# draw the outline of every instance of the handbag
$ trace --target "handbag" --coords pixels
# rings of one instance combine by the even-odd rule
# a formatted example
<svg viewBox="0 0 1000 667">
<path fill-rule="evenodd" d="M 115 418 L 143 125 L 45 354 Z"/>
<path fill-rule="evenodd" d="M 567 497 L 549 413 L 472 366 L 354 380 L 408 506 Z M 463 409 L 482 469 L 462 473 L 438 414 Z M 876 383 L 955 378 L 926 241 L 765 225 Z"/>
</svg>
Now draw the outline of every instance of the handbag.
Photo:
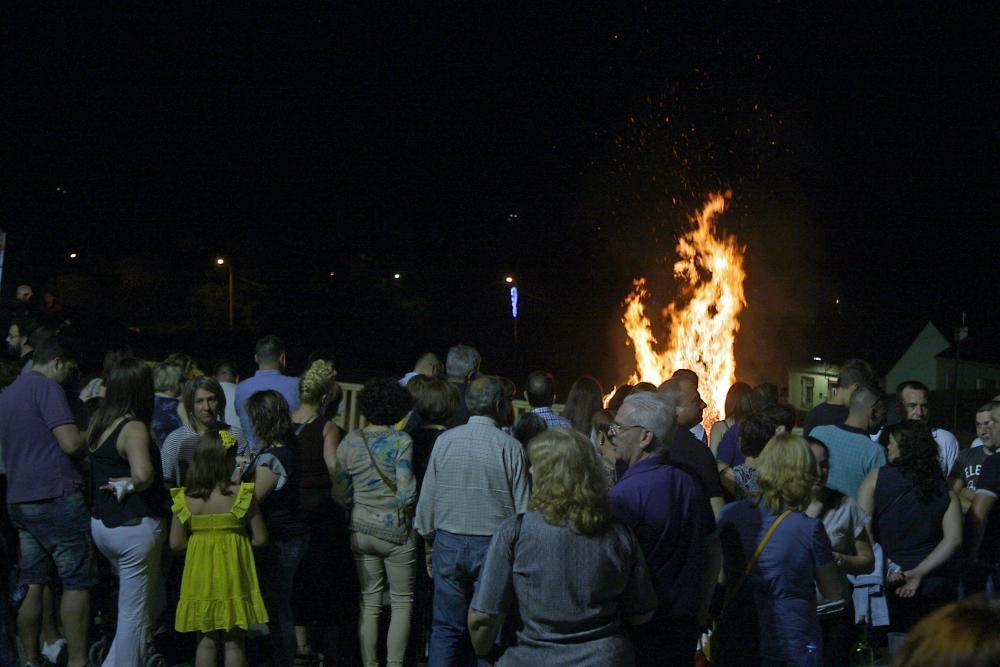
<svg viewBox="0 0 1000 667">
<path fill-rule="evenodd" d="M 787 509 L 774 520 L 756 548 L 752 557 L 748 562 L 738 578 L 727 589 L 723 599 L 722 607 L 718 614 L 713 620 L 711 628 L 701 639 L 699 648 L 696 654 L 696 661 L 700 664 L 710 664 L 712 659 L 711 641 L 729 606 L 739 593 L 746 579 L 752 571 L 766 546 L 774 534 L 779 525 L 792 513 L 792 509 Z"/>
<path fill-rule="evenodd" d="M 376 472 L 389 489 L 395 494 L 397 493 L 397 484 L 384 473 L 375 460 L 366 437 L 363 430 L 358 431 L 361 436 L 371 463 Z M 411 504 L 402 509 L 402 512 L 397 511 L 397 516 L 402 524 L 409 521 L 415 514 L 415 506 Z"/>
</svg>

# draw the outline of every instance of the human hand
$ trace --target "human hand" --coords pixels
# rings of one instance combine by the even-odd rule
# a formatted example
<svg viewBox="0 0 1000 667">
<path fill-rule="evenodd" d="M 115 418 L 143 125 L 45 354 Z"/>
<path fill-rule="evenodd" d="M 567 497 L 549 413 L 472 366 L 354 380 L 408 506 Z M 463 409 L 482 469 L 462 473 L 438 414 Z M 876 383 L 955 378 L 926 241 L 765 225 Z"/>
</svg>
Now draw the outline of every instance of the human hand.
<svg viewBox="0 0 1000 667">
<path fill-rule="evenodd" d="M 903 573 L 905 583 L 896 589 L 896 594 L 902 598 L 912 598 L 916 593 L 922 580 L 923 575 L 914 570 L 910 570 Z"/>
<path fill-rule="evenodd" d="M 427 549 L 425 553 L 425 565 L 427 574 L 429 578 L 433 579 L 432 556 L 432 549 Z"/>
<path fill-rule="evenodd" d="M 135 484 L 129 476 L 122 478 L 110 478 L 107 484 L 101 487 L 101 490 L 105 490 L 110 491 L 115 494 L 117 500 L 121 502 L 125 496 L 135 491 Z"/>
</svg>

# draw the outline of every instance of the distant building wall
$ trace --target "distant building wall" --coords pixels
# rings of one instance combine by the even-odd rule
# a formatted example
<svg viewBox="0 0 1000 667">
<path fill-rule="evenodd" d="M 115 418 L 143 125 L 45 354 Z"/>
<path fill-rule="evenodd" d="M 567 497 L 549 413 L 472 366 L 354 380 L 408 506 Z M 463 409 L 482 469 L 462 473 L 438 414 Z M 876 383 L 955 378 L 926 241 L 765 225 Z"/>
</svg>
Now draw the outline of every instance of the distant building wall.
<svg viewBox="0 0 1000 667">
<path fill-rule="evenodd" d="M 989 393 L 991 397 L 1000 392 L 1000 365 L 973 361 L 960 360 L 958 386 L 960 390 L 966 390 Z M 942 358 L 937 358 L 936 363 L 937 389 L 952 390 L 955 364 L 954 359 Z"/>
<path fill-rule="evenodd" d="M 932 390 L 943 389 L 944 385 L 939 383 L 938 361 L 936 355 L 947 349 L 951 345 L 945 337 L 932 323 L 928 323 L 886 376 L 886 390 L 893 393 L 900 382 L 911 380 L 917 380 L 924 383 Z"/>
<path fill-rule="evenodd" d="M 788 369 L 788 401 L 797 411 L 807 411 L 816 405 L 825 401 L 835 390 L 839 367 L 819 362 L 814 365 Z"/>
</svg>

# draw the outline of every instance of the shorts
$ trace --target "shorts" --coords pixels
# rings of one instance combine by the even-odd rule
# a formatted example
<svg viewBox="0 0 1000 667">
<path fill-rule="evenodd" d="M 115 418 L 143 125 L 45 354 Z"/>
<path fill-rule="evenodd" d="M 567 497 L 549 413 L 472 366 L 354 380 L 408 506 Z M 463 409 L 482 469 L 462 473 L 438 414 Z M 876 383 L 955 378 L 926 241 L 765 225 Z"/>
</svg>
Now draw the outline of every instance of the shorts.
<svg viewBox="0 0 1000 667">
<path fill-rule="evenodd" d="M 82 493 L 77 492 L 66 496 L 42 501 L 10 504 L 8 508 L 13 525 L 17 528 L 21 550 L 19 585 L 34 585 L 61 582 L 64 590 L 83 590 L 91 588 L 97 584 L 96 563 L 90 533 L 90 513 L 85 503 Z"/>
</svg>

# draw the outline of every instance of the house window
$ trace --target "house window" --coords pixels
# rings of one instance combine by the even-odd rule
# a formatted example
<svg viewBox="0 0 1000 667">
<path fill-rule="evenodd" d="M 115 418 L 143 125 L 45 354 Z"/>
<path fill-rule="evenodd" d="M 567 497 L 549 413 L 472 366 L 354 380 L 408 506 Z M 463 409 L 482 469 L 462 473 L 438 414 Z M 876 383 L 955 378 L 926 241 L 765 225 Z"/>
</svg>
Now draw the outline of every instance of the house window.
<svg viewBox="0 0 1000 667">
<path fill-rule="evenodd" d="M 802 407 L 812 407 L 814 400 L 814 379 L 810 377 L 801 377 L 801 403 Z"/>
</svg>

